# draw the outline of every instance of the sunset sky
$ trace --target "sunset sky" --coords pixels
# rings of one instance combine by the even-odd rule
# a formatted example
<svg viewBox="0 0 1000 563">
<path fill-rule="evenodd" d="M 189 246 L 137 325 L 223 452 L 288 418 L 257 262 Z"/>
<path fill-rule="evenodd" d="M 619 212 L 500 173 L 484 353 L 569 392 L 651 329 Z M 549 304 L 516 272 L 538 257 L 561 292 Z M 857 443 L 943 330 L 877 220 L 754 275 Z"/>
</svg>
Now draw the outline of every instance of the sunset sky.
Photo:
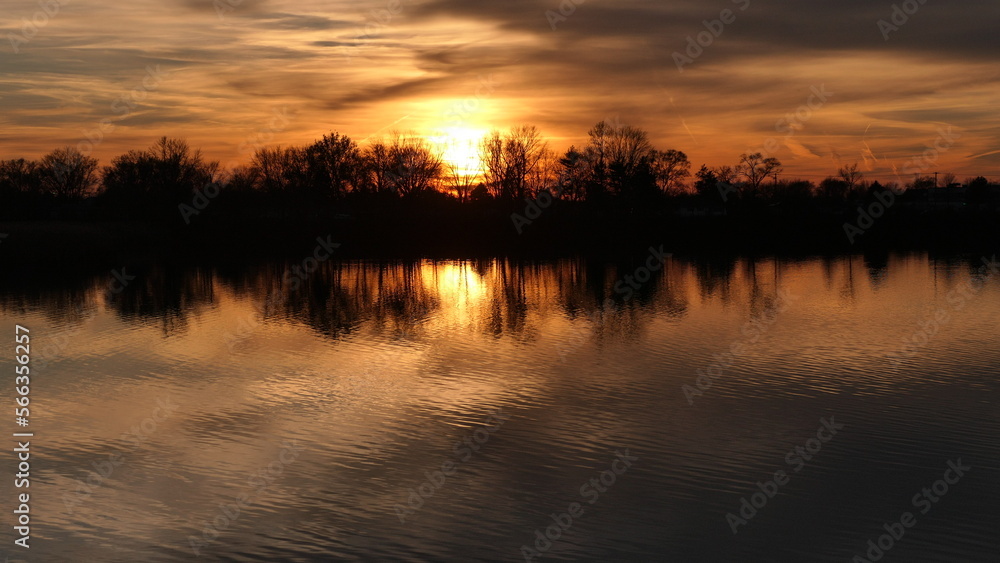
<svg viewBox="0 0 1000 563">
<path fill-rule="evenodd" d="M 451 147 L 447 157 L 454 162 L 487 130 L 523 123 L 536 124 L 558 152 L 586 142 L 586 131 L 601 119 L 642 126 L 658 148 L 685 150 L 694 166 L 734 164 L 741 152 L 763 149 L 769 137 L 788 175 L 820 180 L 841 165 L 859 161 L 870 177 L 889 179 L 904 169 L 1000 177 L 1000 32 L 1000 4 L 992 0 L 930 0 L 888 33 L 877 22 L 893 19 L 893 2 L 808 2 L 785 0 L 653 1 L 565 0 L 562 18 L 558 0 L 374 0 L 370 1 L 258 0 L 66 0 L 48 17 L 36 0 L 2 0 L 0 67 L 0 158 L 39 157 L 56 147 L 81 143 L 104 163 L 128 149 L 148 147 L 158 135 L 181 137 L 227 166 L 247 161 L 254 145 L 304 144 L 334 130 L 360 141 L 393 130 L 416 132 Z M 680 73 L 673 57 L 727 8 L 734 18 Z M 815 103 L 791 138 L 775 124 L 810 101 Z M 937 162 L 911 162 L 937 141 L 940 150 Z M 824 104 L 813 95 L 813 88 L 831 93 Z M 950 141 L 939 137 L 951 127 Z"/>
</svg>

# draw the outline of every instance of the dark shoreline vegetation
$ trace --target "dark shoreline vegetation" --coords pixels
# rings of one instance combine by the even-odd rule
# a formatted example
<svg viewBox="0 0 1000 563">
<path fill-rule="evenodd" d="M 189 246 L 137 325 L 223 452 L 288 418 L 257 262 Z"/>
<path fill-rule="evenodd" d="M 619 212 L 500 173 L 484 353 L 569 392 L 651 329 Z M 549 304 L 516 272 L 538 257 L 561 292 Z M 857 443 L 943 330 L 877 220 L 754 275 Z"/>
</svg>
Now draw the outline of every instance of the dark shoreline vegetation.
<svg viewBox="0 0 1000 563">
<path fill-rule="evenodd" d="M 932 249 L 957 251 L 994 250 L 1000 238 L 1000 187 L 979 176 L 958 184 L 953 177 L 919 176 L 907 185 L 867 182 L 857 165 L 845 166 L 820 183 L 781 178 L 781 162 L 762 153 L 742 154 L 736 166 L 702 167 L 694 174 L 683 151 L 653 149 L 644 130 L 601 122 L 589 131 L 590 143 L 556 158 L 536 128 L 526 125 L 487 135 L 478 146 L 483 174 L 468 174 L 448 165 L 422 137 L 396 134 L 361 145 L 335 132 L 306 147 L 257 147 L 249 164 L 226 171 L 181 140 L 162 138 L 148 149 L 128 151 L 100 170 L 98 161 L 74 148 L 57 149 L 39 161 L 0 160 L 0 233 L 7 234 L 0 249 L 5 260 L 30 259 L 40 253 L 67 266 L 95 261 L 105 264 L 154 256 L 183 261 L 250 259 L 306 252 L 317 236 L 328 236 L 342 245 L 337 257 L 440 257 L 609 255 L 644 251 L 650 244 L 663 244 L 668 251 L 797 254 Z"/>
</svg>

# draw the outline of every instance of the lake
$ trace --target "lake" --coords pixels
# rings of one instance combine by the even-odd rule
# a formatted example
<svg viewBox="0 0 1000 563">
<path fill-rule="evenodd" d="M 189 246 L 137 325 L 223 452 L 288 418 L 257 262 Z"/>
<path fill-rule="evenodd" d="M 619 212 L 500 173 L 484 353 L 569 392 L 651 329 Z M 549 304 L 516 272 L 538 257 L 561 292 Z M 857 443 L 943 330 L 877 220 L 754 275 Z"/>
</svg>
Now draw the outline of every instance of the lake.
<svg viewBox="0 0 1000 563">
<path fill-rule="evenodd" d="M 159 264 L 51 280 L 45 285 L 0 287 L 1 329 L 12 337 L 2 368 L 12 375 L 15 324 L 31 329 L 31 487 L 31 516 L 30 551 L 8 544 L 4 552 L 29 561 L 764 561 L 995 561 L 1000 550 L 1000 278 L 979 255 L 941 257 L 922 253 L 792 259 L 664 257 L 653 252 L 619 260 L 294 261 L 210 268 Z M 8 526 L 13 526 L 15 460 L 9 453 L 4 463 Z"/>
</svg>

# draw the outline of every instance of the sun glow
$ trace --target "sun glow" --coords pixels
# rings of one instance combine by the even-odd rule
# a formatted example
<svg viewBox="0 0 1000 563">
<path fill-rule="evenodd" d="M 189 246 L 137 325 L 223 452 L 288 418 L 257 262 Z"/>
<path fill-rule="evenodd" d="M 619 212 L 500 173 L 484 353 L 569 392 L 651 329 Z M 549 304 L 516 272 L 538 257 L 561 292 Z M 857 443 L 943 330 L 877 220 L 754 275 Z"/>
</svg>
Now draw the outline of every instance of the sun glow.
<svg viewBox="0 0 1000 563">
<path fill-rule="evenodd" d="M 463 179 L 471 182 L 482 173 L 482 164 L 479 153 L 479 146 L 481 141 L 488 132 L 483 129 L 477 129 L 465 127 L 450 127 L 439 131 L 429 137 L 429 141 L 439 151 L 447 169 L 446 174 L 458 173 Z"/>
</svg>

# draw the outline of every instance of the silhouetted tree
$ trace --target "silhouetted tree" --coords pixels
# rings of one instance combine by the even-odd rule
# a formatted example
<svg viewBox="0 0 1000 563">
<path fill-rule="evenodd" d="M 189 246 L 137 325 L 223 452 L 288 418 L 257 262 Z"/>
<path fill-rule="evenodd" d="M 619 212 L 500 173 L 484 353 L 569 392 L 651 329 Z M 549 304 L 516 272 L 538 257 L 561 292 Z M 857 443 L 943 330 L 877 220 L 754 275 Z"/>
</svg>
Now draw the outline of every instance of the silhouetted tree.
<svg viewBox="0 0 1000 563">
<path fill-rule="evenodd" d="M 41 169 L 38 162 L 22 159 L 0 161 L 0 192 L 13 193 L 41 193 L 42 188 L 41 181 Z"/>
<path fill-rule="evenodd" d="M 308 146 L 304 151 L 309 187 L 318 198 L 323 199 L 338 198 L 355 189 L 359 184 L 362 165 L 361 152 L 354 141 L 347 137 L 334 132 Z"/>
<path fill-rule="evenodd" d="M 250 193 L 254 191 L 259 187 L 260 181 L 260 171 L 252 165 L 241 165 L 225 172 L 221 182 L 226 186 L 227 191 L 239 193 Z"/>
<path fill-rule="evenodd" d="M 38 162 L 24 159 L 0 161 L 0 217 L 7 219 L 25 219 L 34 215 L 38 207 L 48 196 L 42 191 L 41 176 L 41 170 Z"/>
<path fill-rule="evenodd" d="M 812 182 L 805 180 L 793 180 L 791 181 L 782 181 L 767 185 L 762 189 L 765 193 L 766 197 L 776 203 L 803 203 L 812 198 L 816 190 L 815 186 Z"/>
<path fill-rule="evenodd" d="M 457 165 L 451 164 L 447 166 L 447 175 L 448 184 L 451 190 L 460 203 L 465 203 L 469 201 L 470 195 L 476 183 L 477 174 L 465 174 Z"/>
<path fill-rule="evenodd" d="M 66 205 L 67 201 L 84 197 L 97 187 L 97 161 L 71 148 L 55 150 L 39 161 L 21 159 L 0 161 L 0 210 L 4 217 L 33 217 L 134 215 L 133 211 L 176 215 L 177 203 L 188 204 L 195 192 L 221 182 L 227 202 L 212 209 L 239 211 L 234 217 L 273 216 L 322 218 L 321 213 L 356 192 L 382 194 L 395 198 L 453 192 L 460 203 L 473 202 L 484 212 L 497 202 L 505 206 L 557 186 L 556 193 L 566 200 L 585 200 L 596 205 L 576 216 L 591 219 L 623 209 L 634 211 L 648 207 L 654 215 L 689 212 L 674 205 L 658 207 L 663 198 L 689 194 L 690 161 L 682 150 L 654 150 L 645 131 L 633 126 L 601 121 L 588 131 L 589 143 L 581 149 L 573 146 L 558 160 L 536 127 L 525 125 L 491 133 L 479 144 L 484 174 L 466 174 L 443 162 L 441 153 L 416 134 L 397 134 L 359 147 L 353 140 L 334 131 L 303 147 L 262 147 L 255 151 L 249 164 L 224 171 L 181 140 L 162 137 L 146 150 L 133 150 L 115 158 L 103 171 L 104 198 L 91 205 Z M 852 211 L 859 204 L 867 205 L 887 189 L 900 193 L 896 185 L 867 184 L 857 162 L 843 166 L 817 186 L 802 180 L 777 180 L 782 167 L 776 158 L 756 153 L 740 155 L 738 166 L 701 167 L 695 175 L 693 190 L 706 202 L 728 202 L 731 211 L 759 211 L 761 217 L 783 213 L 809 221 L 813 212 L 829 215 Z M 985 205 L 991 201 L 991 185 L 985 177 L 967 179 L 967 202 Z M 934 201 L 949 192 L 930 192 L 936 181 L 927 175 L 917 177 L 906 187 L 920 190 L 903 199 Z M 380 198 L 350 197 L 347 205 L 334 211 L 368 217 L 366 205 L 390 203 Z M 938 174 L 944 185 L 953 185 L 955 174 Z M 442 218 L 452 208 L 441 194 Z M 910 209 L 902 205 L 896 216 L 906 220 Z M 564 205 L 568 218 L 577 213 L 572 205 Z M 758 203 L 742 207 L 738 201 L 754 199 Z M 991 208 L 982 205 L 975 212 L 984 216 Z M 961 220 L 965 218 L 957 208 L 952 211 Z M 392 209 L 408 206 L 391 202 Z M 823 205 L 808 205 L 811 198 Z"/>
<path fill-rule="evenodd" d="M 422 193 L 433 190 L 443 175 L 445 168 L 440 156 L 429 146 L 425 140 L 415 135 L 402 135 L 395 132 L 389 140 L 375 140 L 364 152 L 364 169 L 366 173 L 365 185 L 374 193 L 393 194 L 403 197 Z"/>
<path fill-rule="evenodd" d="M 967 187 L 966 198 L 969 203 L 976 204 L 981 204 L 989 202 L 990 182 L 983 176 L 967 179 L 966 182 Z"/>
<path fill-rule="evenodd" d="M 486 202 L 492 200 L 492 197 L 489 190 L 484 184 L 480 183 L 474 188 L 470 194 L 470 201 L 479 203 Z"/>
<path fill-rule="evenodd" d="M 719 198 L 718 185 L 720 181 L 714 170 L 703 164 L 696 174 L 695 190 L 698 195 L 705 199 L 711 200 Z"/>
<path fill-rule="evenodd" d="M 591 168 L 584 154 L 578 151 L 575 146 L 571 146 L 559 161 L 558 181 L 560 198 L 572 201 L 582 201 L 586 196 L 588 183 L 592 181 Z"/>
<path fill-rule="evenodd" d="M 114 201 L 130 205 L 136 205 L 148 209 L 158 208 L 165 212 L 174 212 L 176 203 L 187 201 L 195 191 L 203 188 L 217 179 L 219 168 L 218 162 L 204 160 L 200 151 L 191 151 L 187 143 L 181 140 L 162 137 L 145 151 L 130 151 L 112 160 L 112 164 L 104 169 L 103 180 L 106 195 Z"/>
<path fill-rule="evenodd" d="M 279 147 L 261 147 L 255 150 L 251 158 L 251 167 L 255 181 L 254 186 L 264 192 L 271 193 L 282 191 L 284 187 L 283 176 L 283 157 L 284 151 Z"/>
<path fill-rule="evenodd" d="M 402 143 L 394 147 L 393 153 L 399 174 L 395 181 L 398 193 L 404 197 L 424 193 L 433 190 L 441 176 L 444 167 L 440 156 L 432 151 L 424 139 L 416 137 L 409 137 Z"/>
<path fill-rule="evenodd" d="M 43 157 L 40 164 L 40 177 L 42 189 L 60 199 L 77 199 L 92 193 L 98 184 L 98 159 L 81 154 L 76 148 L 69 147 L 57 149 Z"/>
<path fill-rule="evenodd" d="M 854 192 L 858 185 L 863 179 L 863 175 L 860 171 L 857 163 L 855 163 L 850 165 L 841 167 L 838 171 L 838 173 L 847 187 L 847 193 Z"/>
<path fill-rule="evenodd" d="M 481 158 L 484 168 L 484 183 L 496 199 L 509 200 L 520 200 L 530 195 L 533 188 L 537 188 L 537 182 L 544 166 L 547 153 L 547 143 L 543 140 L 539 131 L 535 126 L 523 125 L 511 129 L 506 133 L 494 131 L 487 135 L 480 145 Z"/>
<path fill-rule="evenodd" d="M 907 188 L 912 189 L 930 189 L 936 187 L 936 182 L 934 176 L 925 176 L 921 177 L 917 176 L 911 183 L 907 185 Z"/>
<path fill-rule="evenodd" d="M 731 185 L 735 183 L 738 177 L 738 173 L 735 168 L 727 165 L 712 168 L 713 173 L 717 176 L 719 181 L 725 184 Z"/>
<path fill-rule="evenodd" d="M 653 174 L 660 189 L 667 195 L 679 195 L 687 192 L 686 179 L 690 177 L 690 163 L 685 153 L 677 150 L 670 149 L 665 151 L 652 150 L 650 155 Z"/>
<path fill-rule="evenodd" d="M 748 189 L 751 196 L 755 196 L 758 192 L 761 184 L 767 177 L 779 174 L 782 170 L 780 161 L 773 157 L 765 157 L 760 153 L 745 154 L 745 153 L 740 156 L 740 161 L 736 169 L 738 174 L 746 180 Z"/>
<path fill-rule="evenodd" d="M 834 201 L 842 201 L 846 199 L 851 192 L 848 182 L 841 178 L 827 177 L 820 183 L 817 194 L 826 199 Z"/>
<path fill-rule="evenodd" d="M 632 196 L 648 192 L 655 189 L 655 180 L 651 166 L 652 147 L 648 140 L 648 133 L 638 128 L 627 125 L 612 125 L 602 120 L 588 132 L 591 140 L 584 153 L 592 168 L 594 181 L 602 191 L 622 196 Z"/>
</svg>

